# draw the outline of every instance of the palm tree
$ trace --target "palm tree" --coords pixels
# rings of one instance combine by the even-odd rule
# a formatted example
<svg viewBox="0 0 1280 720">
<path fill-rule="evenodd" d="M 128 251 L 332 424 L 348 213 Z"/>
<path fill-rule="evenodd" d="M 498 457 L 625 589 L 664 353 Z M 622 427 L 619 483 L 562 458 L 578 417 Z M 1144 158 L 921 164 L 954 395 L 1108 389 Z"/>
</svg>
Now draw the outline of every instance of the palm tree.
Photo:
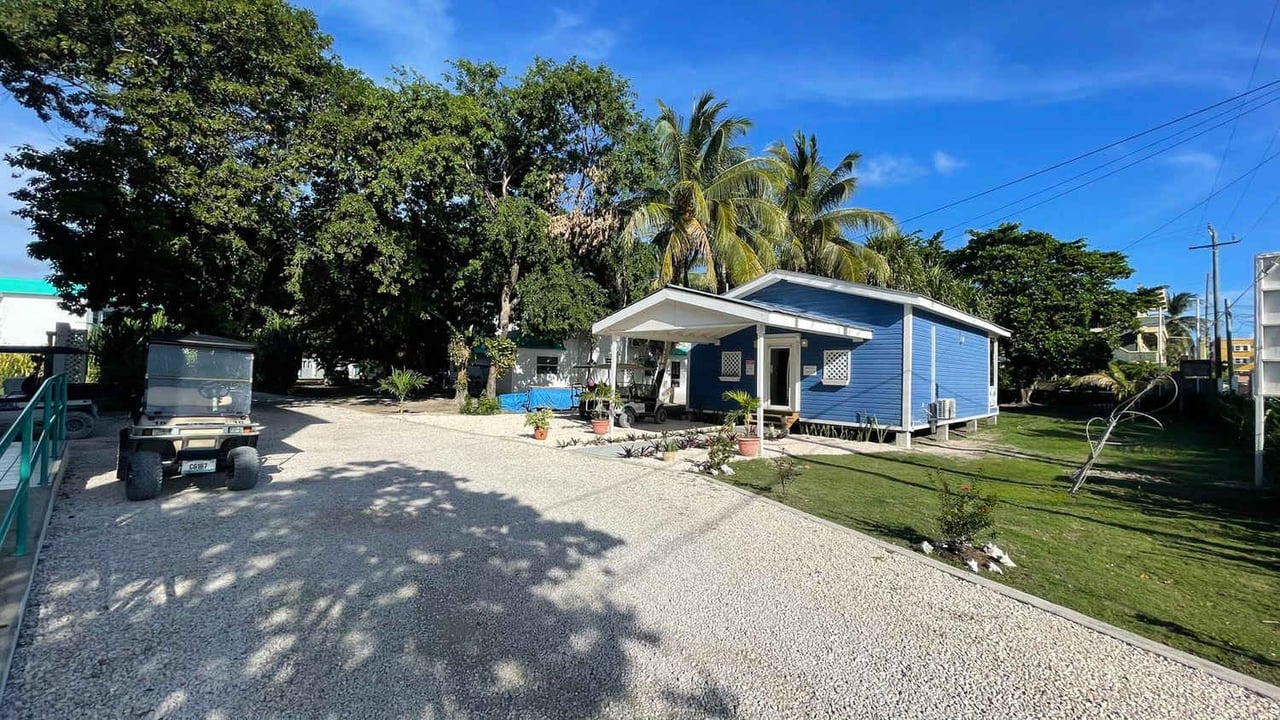
<svg viewBox="0 0 1280 720">
<path fill-rule="evenodd" d="M 786 215 L 787 223 L 779 250 L 779 264 L 787 269 L 856 282 L 887 281 L 890 268 L 881 255 L 848 237 L 852 233 L 872 234 L 891 230 L 895 224 L 890 216 L 882 212 L 845 206 L 856 190 L 855 164 L 860 158 L 859 153 L 848 153 L 833 169 L 823 165 L 815 136 L 797 132 L 790 147 L 780 141 L 769 148 L 764 168 L 776 202 Z"/>
<path fill-rule="evenodd" d="M 751 124 L 745 118 L 724 115 L 728 104 L 707 92 L 699 98 L 687 122 L 667 105 L 659 102 L 661 112 L 655 127 L 666 186 L 660 191 L 637 199 L 624 232 L 628 238 L 651 238 L 660 251 L 658 285 L 676 278 L 687 284 L 692 272 L 703 272 L 709 285 L 721 292 L 762 274 L 773 263 L 772 244 L 780 234 L 786 219 L 767 196 L 767 185 L 758 159 L 750 158 L 745 147 L 737 143 Z"/>
<path fill-rule="evenodd" d="M 1201 319 L 1191 312 L 1197 296 L 1189 292 L 1180 292 L 1170 296 L 1167 301 L 1165 311 L 1167 313 L 1166 328 L 1168 339 L 1166 346 L 1166 353 L 1168 361 L 1176 364 L 1177 360 L 1185 355 L 1187 351 L 1193 347 L 1192 338 L 1193 332 L 1197 339 L 1201 337 Z"/>
</svg>

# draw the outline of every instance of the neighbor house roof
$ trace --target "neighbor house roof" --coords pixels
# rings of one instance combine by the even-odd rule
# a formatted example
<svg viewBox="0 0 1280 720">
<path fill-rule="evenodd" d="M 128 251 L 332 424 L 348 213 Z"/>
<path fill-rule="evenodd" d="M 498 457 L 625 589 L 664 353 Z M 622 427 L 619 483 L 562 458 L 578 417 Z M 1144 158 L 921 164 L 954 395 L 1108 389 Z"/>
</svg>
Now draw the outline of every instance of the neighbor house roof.
<svg viewBox="0 0 1280 720">
<path fill-rule="evenodd" d="M 911 306 L 978 328 L 1002 337 L 1010 337 L 1010 331 L 986 320 L 947 305 L 920 294 L 877 287 L 784 270 L 773 270 L 758 278 L 734 289 L 725 295 L 729 298 L 741 298 L 753 292 L 780 282 L 789 282 L 794 284 Z"/>
<path fill-rule="evenodd" d="M 654 340 L 681 342 L 712 342 L 740 330 L 760 324 L 770 327 L 866 341 L 872 337 L 872 330 L 840 320 L 765 303 L 721 296 L 678 286 L 667 286 L 595 323 L 591 328 L 594 335 L 615 335 Z"/>
<path fill-rule="evenodd" d="M 45 281 L 40 279 L 14 278 L 0 278 L 0 295 L 11 294 L 20 294 L 50 296 L 57 296 L 57 291 L 52 285 Z"/>
</svg>

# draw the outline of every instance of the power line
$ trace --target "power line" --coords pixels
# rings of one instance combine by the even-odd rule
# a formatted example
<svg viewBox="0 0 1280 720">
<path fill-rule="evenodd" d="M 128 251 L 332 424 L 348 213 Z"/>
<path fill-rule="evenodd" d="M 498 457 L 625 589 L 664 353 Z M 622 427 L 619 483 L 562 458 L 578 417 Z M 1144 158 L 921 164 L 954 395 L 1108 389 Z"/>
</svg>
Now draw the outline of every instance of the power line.
<svg viewBox="0 0 1280 720">
<path fill-rule="evenodd" d="M 1273 23 L 1277 10 L 1280 6 L 1280 0 L 1275 0 L 1252 66 L 1246 86 L 1246 92 L 1251 87 Z M 1237 122 L 1233 125 L 1216 170 L 1210 193 L 1217 189 L 1217 184 L 1233 143 L 1238 127 L 1238 117 Z M 1207 204 L 1201 217 L 1201 224 L 1203 224 L 1207 210 Z"/>
<path fill-rule="evenodd" d="M 1191 212 L 1207 203 L 1215 197 L 1241 181 L 1251 173 L 1270 162 L 1280 155 L 1280 150 L 1265 158 L 1243 174 L 1237 177 L 1221 188 L 1211 193 L 1204 199 L 1196 203 L 1185 210 L 1148 233 L 1119 249 L 1120 253 L 1150 238 L 1160 231 L 1178 221 Z"/>
<path fill-rule="evenodd" d="M 985 225 L 993 224 L 1040 206 L 1102 180 L 1182 145 L 1227 124 L 1238 120 L 1241 115 L 1248 114 L 1280 100 L 1280 93 L 1276 96 L 1239 113 L 1235 117 L 1223 121 L 1107 173 L 1094 178 L 1037 203 L 1022 208 Z M 950 226 L 943 230 L 944 234 L 964 226 L 1083 177 L 1172 139 L 1192 129 L 1234 111 L 1233 109 L 1207 119 L 1138 148 L 1123 155 L 1017 199 L 999 207 Z M 944 239 L 944 243 L 958 238 L 953 237 Z"/>
<path fill-rule="evenodd" d="M 1259 92 L 1280 85 L 1280 78 L 1188 113 L 1153 127 L 1118 140 L 1036 171 L 921 213 L 912 216 L 899 221 L 899 225 L 925 217 L 990 194 L 1079 161 L 1136 139 L 1140 138 Z M 874 233 L 867 232 L 859 239 L 864 240 Z"/>
<path fill-rule="evenodd" d="M 1229 227 L 1232 219 L 1233 219 L 1243 200 L 1248 194 L 1256 175 L 1251 175 L 1249 180 L 1234 204 L 1223 227 Z M 1277 139 L 1280 138 L 1280 126 L 1278 126 L 1276 131 L 1272 135 L 1268 144 L 1260 156 L 1262 157 L 1269 153 Z"/>
</svg>

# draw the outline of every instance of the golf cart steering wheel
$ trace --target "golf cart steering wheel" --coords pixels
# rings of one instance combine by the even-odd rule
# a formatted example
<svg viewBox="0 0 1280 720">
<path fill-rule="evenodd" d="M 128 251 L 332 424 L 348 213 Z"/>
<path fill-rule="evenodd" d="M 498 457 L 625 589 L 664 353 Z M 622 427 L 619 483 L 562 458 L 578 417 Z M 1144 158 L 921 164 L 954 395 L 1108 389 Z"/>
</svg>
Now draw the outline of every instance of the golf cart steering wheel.
<svg viewBox="0 0 1280 720">
<path fill-rule="evenodd" d="M 231 388 L 229 384 L 221 381 L 208 381 L 201 383 L 198 387 L 198 391 L 201 397 L 212 400 L 225 397 L 231 394 Z"/>
</svg>

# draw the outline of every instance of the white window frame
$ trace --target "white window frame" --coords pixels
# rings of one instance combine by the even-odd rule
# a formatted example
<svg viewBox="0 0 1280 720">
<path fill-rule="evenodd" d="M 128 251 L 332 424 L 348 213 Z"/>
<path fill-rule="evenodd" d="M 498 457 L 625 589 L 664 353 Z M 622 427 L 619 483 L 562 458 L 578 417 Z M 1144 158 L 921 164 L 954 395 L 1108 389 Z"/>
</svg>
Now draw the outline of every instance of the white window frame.
<svg viewBox="0 0 1280 720">
<path fill-rule="evenodd" d="M 741 351 L 721 351 L 720 356 L 720 371 L 719 379 L 724 382 L 733 382 L 740 381 L 742 376 L 743 360 Z M 726 374 L 726 360 L 733 360 L 736 356 L 737 375 Z"/>
<path fill-rule="evenodd" d="M 561 358 L 559 355 L 550 355 L 546 356 L 535 356 L 535 370 L 534 377 L 540 379 L 546 377 L 559 377 L 559 373 Z M 543 372 L 542 368 L 548 364 L 540 362 L 544 359 L 552 359 L 550 366 L 555 368 L 550 372 Z"/>
<path fill-rule="evenodd" d="M 823 362 L 821 372 L 821 384 L 825 386 L 846 386 L 850 384 L 852 377 L 852 349 L 823 350 Z M 837 364 L 843 364 L 845 372 L 843 376 L 834 375 L 829 371 Z"/>
</svg>

